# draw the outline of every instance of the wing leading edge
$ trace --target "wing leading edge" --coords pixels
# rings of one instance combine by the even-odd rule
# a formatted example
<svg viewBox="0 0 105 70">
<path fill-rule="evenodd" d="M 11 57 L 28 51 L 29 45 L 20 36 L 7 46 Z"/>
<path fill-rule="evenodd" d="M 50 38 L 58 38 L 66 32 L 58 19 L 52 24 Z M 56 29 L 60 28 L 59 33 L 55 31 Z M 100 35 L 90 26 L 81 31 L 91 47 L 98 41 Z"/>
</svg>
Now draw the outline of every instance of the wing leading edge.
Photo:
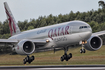
<svg viewBox="0 0 105 70">
<path fill-rule="evenodd" d="M 21 41 L 21 40 L 9 39 L 0 39 L 0 44 L 3 43 L 12 43 L 10 44 L 14 43 L 17 43 Z M 26 39 L 33 42 L 34 43 L 48 43 L 50 41 L 47 39 Z M 22 40 L 23 40 L 23 39 L 22 38 Z"/>
<path fill-rule="evenodd" d="M 98 36 L 105 35 L 105 29 L 104 31 L 96 32 L 97 33 L 92 33 L 93 36 Z"/>
</svg>

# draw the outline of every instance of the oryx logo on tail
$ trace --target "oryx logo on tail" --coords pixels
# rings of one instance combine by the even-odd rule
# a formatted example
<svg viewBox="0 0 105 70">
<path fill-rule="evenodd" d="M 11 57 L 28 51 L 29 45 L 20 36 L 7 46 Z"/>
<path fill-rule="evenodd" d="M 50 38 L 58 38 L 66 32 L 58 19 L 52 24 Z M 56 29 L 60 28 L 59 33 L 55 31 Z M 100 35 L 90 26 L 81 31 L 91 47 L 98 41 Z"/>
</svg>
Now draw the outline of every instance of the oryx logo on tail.
<svg viewBox="0 0 105 70">
<path fill-rule="evenodd" d="M 15 35 L 16 34 L 20 33 L 20 30 L 17 24 L 16 23 L 14 18 L 6 2 L 4 4 L 6 15 L 7 13 L 7 20 L 8 18 L 9 25 L 11 36 Z"/>
<path fill-rule="evenodd" d="M 8 18 L 9 24 L 11 35 L 13 35 L 13 33 L 16 33 L 16 27 L 13 20 L 11 16 L 5 7 L 6 13 Z"/>
</svg>

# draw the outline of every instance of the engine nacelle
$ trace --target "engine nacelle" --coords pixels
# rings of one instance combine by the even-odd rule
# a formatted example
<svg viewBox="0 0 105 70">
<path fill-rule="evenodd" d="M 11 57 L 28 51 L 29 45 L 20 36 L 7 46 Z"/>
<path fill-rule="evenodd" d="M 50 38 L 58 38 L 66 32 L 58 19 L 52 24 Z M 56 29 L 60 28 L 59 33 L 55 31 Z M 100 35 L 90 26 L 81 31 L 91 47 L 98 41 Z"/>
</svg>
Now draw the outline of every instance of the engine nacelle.
<svg viewBox="0 0 105 70">
<path fill-rule="evenodd" d="M 102 44 L 102 39 L 100 37 L 96 36 L 91 36 L 87 41 L 87 42 L 84 47 L 86 49 L 90 51 L 95 51 L 101 48 Z"/>
<path fill-rule="evenodd" d="M 35 50 L 35 45 L 32 41 L 25 39 L 23 40 L 22 40 L 16 45 L 15 49 L 16 53 L 20 54 L 21 55 L 27 55 L 32 54 Z"/>
</svg>

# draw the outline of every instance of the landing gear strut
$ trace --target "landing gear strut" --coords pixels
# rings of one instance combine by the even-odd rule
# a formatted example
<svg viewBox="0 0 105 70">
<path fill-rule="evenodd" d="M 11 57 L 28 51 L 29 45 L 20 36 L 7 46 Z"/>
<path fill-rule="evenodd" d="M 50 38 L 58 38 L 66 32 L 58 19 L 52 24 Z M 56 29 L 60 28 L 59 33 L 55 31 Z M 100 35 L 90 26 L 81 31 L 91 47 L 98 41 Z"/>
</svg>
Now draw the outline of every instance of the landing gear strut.
<svg viewBox="0 0 105 70">
<path fill-rule="evenodd" d="M 87 50 L 83 49 L 84 48 L 84 44 L 86 44 L 88 42 L 84 40 L 83 42 L 82 40 L 82 49 L 80 49 L 80 53 L 86 53 L 86 51 Z"/>
<path fill-rule="evenodd" d="M 64 54 L 61 58 L 61 62 L 62 61 L 66 60 L 67 62 L 71 57 L 72 59 L 72 53 L 69 53 L 69 55 L 67 55 L 68 48 L 64 48 Z"/>
<path fill-rule="evenodd" d="M 35 58 L 34 56 L 29 57 L 27 54 L 27 58 L 26 56 L 24 60 L 23 58 L 23 62 L 25 65 L 28 61 L 29 65 Z"/>
</svg>

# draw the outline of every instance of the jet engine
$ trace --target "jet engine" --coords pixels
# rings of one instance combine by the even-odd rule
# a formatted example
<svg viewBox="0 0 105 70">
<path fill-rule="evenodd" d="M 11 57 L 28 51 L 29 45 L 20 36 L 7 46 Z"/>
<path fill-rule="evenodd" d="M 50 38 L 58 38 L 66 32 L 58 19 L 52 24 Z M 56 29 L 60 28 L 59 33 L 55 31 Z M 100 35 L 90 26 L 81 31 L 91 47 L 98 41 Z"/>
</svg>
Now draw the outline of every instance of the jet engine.
<svg viewBox="0 0 105 70">
<path fill-rule="evenodd" d="M 24 39 L 25 40 L 21 40 L 16 46 L 15 49 L 16 53 L 20 54 L 21 55 L 27 55 L 32 54 L 35 50 L 35 45 L 32 41 Z"/>
<path fill-rule="evenodd" d="M 102 39 L 100 37 L 96 36 L 91 36 L 87 41 L 87 42 L 84 46 L 84 48 L 90 51 L 95 51 L 101 48 L 102 44 Z"/>
</svg>

